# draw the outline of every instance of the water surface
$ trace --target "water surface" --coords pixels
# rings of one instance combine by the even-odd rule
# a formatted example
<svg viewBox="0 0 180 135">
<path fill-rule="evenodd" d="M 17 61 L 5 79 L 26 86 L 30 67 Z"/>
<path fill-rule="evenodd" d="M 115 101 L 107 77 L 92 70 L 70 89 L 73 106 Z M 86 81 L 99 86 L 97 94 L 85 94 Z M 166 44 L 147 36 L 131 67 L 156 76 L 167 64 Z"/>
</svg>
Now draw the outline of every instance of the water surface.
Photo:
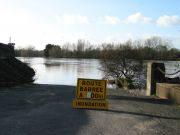
<svg viewBox="0 0 180 135">
<path fill-rule="evenodd" d="M 100 60 L 96 59 L 78 59 L 60 58 L 56 58 L 58 59 L 52 58 L 48 58 L 50 59 L 44 58 L 25 58 L 19 57 L 20 60 L 29 64 L 36 72 L 35 79 L 35 83 L 44 84 L 52 84 L 67 85 L 71 85 L 75 86 L 77 83 L 77 78 L 81 78 L 98 79 L 102 79 L 104 75 L 102 71 L 100 69 L 101 65 L 100 64 Z M 176 72 L 180 68 L 176 67 L 176 64 L 180 66 L 180 62 L 171 61 L 167 61 L 163 63 L 165 63 L 166 73 L 168 74 Z M 165 75 L 168 77 L 176 77 L 180 76 L 180 73 L 179 73 L 172 76 Z M 161 61 L 155 61 L 158 62 L 163 62 Z"/>
<path fill-rule="evenodd" d="M 100 61 L 96 59 L 75 59 L 57 58 L 58 59 L 52 58 L 48 58 L 50 59 L 44 58 L 21 58 L 23 57 L 19 58 L 22 62 L 25 62 L 29 64 L 36 72 L 35 79 L 35 83 L 44 84 L 54 84 L 67 85 L 71 85 L 75 86 L 77 83 L 77 78 L 81 78 L 98 79 L 102 79 L 103 75 L 102 71 L 100 69 Z"/>
</svg>

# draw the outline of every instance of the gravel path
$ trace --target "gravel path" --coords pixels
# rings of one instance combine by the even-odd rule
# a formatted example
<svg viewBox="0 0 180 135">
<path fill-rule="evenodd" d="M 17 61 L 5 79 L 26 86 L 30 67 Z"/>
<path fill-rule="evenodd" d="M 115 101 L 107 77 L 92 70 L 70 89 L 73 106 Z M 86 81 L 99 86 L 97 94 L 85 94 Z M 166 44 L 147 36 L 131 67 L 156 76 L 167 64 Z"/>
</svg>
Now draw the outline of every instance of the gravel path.
<svg viewBox="0 0 180 135">
<path fill-rule="evenodd" d="M 180 131 L 180 107 L 177 105 L 173 105 L 170 101 L 156 98 L 155 97 L 135 96 L 129 94 L 124 91 L 120 90 L 109 90 L 108 95 L 110 106 L 109 110 L 105 111 L 99 110 L 72 109 L 72 101 L 75 95 L 75 87 L 71 86 L 45 85 L 28 85 L 18 86 L 10 88 L 0 88 L 0 135 L 141 135 L 139 134 L 148 135 L 153 135 L 157 134 L 166 135 L 179 135 Z"/>
</svg>

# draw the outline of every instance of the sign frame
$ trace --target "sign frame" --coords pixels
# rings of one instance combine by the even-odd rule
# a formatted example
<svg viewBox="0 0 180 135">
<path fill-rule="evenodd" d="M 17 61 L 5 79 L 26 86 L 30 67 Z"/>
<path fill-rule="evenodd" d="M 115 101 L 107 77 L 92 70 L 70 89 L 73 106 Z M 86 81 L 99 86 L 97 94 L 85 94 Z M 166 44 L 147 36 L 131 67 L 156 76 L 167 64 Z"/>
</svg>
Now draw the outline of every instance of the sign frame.
<svg viewBox="0 0 180 135">
<path fill-rule="evenodd" d="M 76 90 L 76 98 L 79 99 L 96 100 L 106 100 L 107 88 L 107 81 L 105 80 L 92 79 L 78 78 Z M 90 92 L 88 90 L 85 92 L 80 92 L 80 88 L 83 88 L 81 87 L 85 88 L 83 86 L 81 86 L 80 82 L 83 82 L 81 81 L 86 81 L 88 82 L 89 80 L 89 83 L 93 83 L 91 82 L 98 84 L 96 83 L 100 83 L 104 85 L 102 86 L 84 86 L 87 87 L 86 89 L 91 89 Z M 95 91 L 95 90 L 97 91 L 101 91 L 102 94 L 98 94 L 98 92 L 93 92 L 92 89 Z M 79 95 L 81 94 L 79 93 L 83 93 L 81 98 Z M 93 98 L 92 95 L 92 94 L 94 94 Z"/>
</svg>

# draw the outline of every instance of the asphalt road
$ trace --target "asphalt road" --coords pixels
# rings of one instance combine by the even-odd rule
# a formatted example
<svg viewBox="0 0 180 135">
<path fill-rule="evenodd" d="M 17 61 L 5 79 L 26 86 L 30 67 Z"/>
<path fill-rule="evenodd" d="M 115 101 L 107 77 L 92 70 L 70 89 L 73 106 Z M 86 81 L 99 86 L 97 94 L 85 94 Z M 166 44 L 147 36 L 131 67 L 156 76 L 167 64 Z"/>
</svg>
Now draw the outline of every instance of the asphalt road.
<svg viewBox="0 0 180 135">
<path fill-rule="evenodd" d="M 174 105 L 169 101 L 151 97 L 134 96 L 130 95 L 125 92 L 117 90 L 111 90 L 108 94 L 110 106 L 109 110 L 105 111 L 101 110 L 73 109 L 72 106 L 72 101 L 75 96 L 75 87 L 71 86 L 40 85 L 25 85 L 9 88 L 0 88 L 0 135 L 141 135 L 139 134 L 148 135 L 153 135 L 157 134 L 166 135 L 180 135 L 180 106 Z"/>
</svg>

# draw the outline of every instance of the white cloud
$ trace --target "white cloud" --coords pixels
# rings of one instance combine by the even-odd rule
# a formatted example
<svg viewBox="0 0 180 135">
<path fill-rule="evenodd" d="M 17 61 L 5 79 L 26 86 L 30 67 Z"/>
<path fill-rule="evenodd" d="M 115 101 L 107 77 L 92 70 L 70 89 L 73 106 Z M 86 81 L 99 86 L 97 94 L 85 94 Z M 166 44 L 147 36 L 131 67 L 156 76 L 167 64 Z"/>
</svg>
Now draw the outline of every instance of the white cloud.
<svg viewBox="0 0 180 135">
<path fill-rule="evenodd" d="M 118 24 L 120 21 L 118 17 L 112 16 L 105 16 L 104 18 L 106 23 L 114 25 Z"/>
<path fill-rule="evenodd" d="M 138 36 L 131 33 L 121 33 L 117 32 L 119 33 L 111 33 L 111 34 L 106 36 L 104 39 L 105 39 L 104 42 L 111 43 L 122 43 L 127 41 L 128 40 L 135 40 L 137 37 Z"/>
<path fill-rule="evenodd" d="M 127 23 L 147 23 L 145 24 L 150 23 L 152 22 L 152 19 L 149 17 L 144 16 L 139 12 L 136 13 L 131 15 L 127 17 L 126 22 Z"/>
<path fill-rule="evenodd" d="M 63 33 L 63 38 L 64 36 L 63 40 L 66 42 L 75 42 L 79 39 L 81 39 L 88 40 L 89 34 L 85 32 L 81 31 L 82 32 L 69 32 Z"/>
<path fill-rule="evenodd" d="M 58 19 L 59 21 L 64 23 L 65 24 L 89 24 L 90 23 L 88 17 L 87 16 L 83 16 L 78 14 L 63 14 L 62 17 L 59 18 L 58 16 Z"/>
<path fill-rule="evenodd" d="M 180 25 L 180 17 L 176 15 L 169 16 L 167 15 L 162 15 L 164 16 L 160 16 L 157 20 L 156 23 L 158 26 L 165 27 L 173 25 Z"/>
</svg>

